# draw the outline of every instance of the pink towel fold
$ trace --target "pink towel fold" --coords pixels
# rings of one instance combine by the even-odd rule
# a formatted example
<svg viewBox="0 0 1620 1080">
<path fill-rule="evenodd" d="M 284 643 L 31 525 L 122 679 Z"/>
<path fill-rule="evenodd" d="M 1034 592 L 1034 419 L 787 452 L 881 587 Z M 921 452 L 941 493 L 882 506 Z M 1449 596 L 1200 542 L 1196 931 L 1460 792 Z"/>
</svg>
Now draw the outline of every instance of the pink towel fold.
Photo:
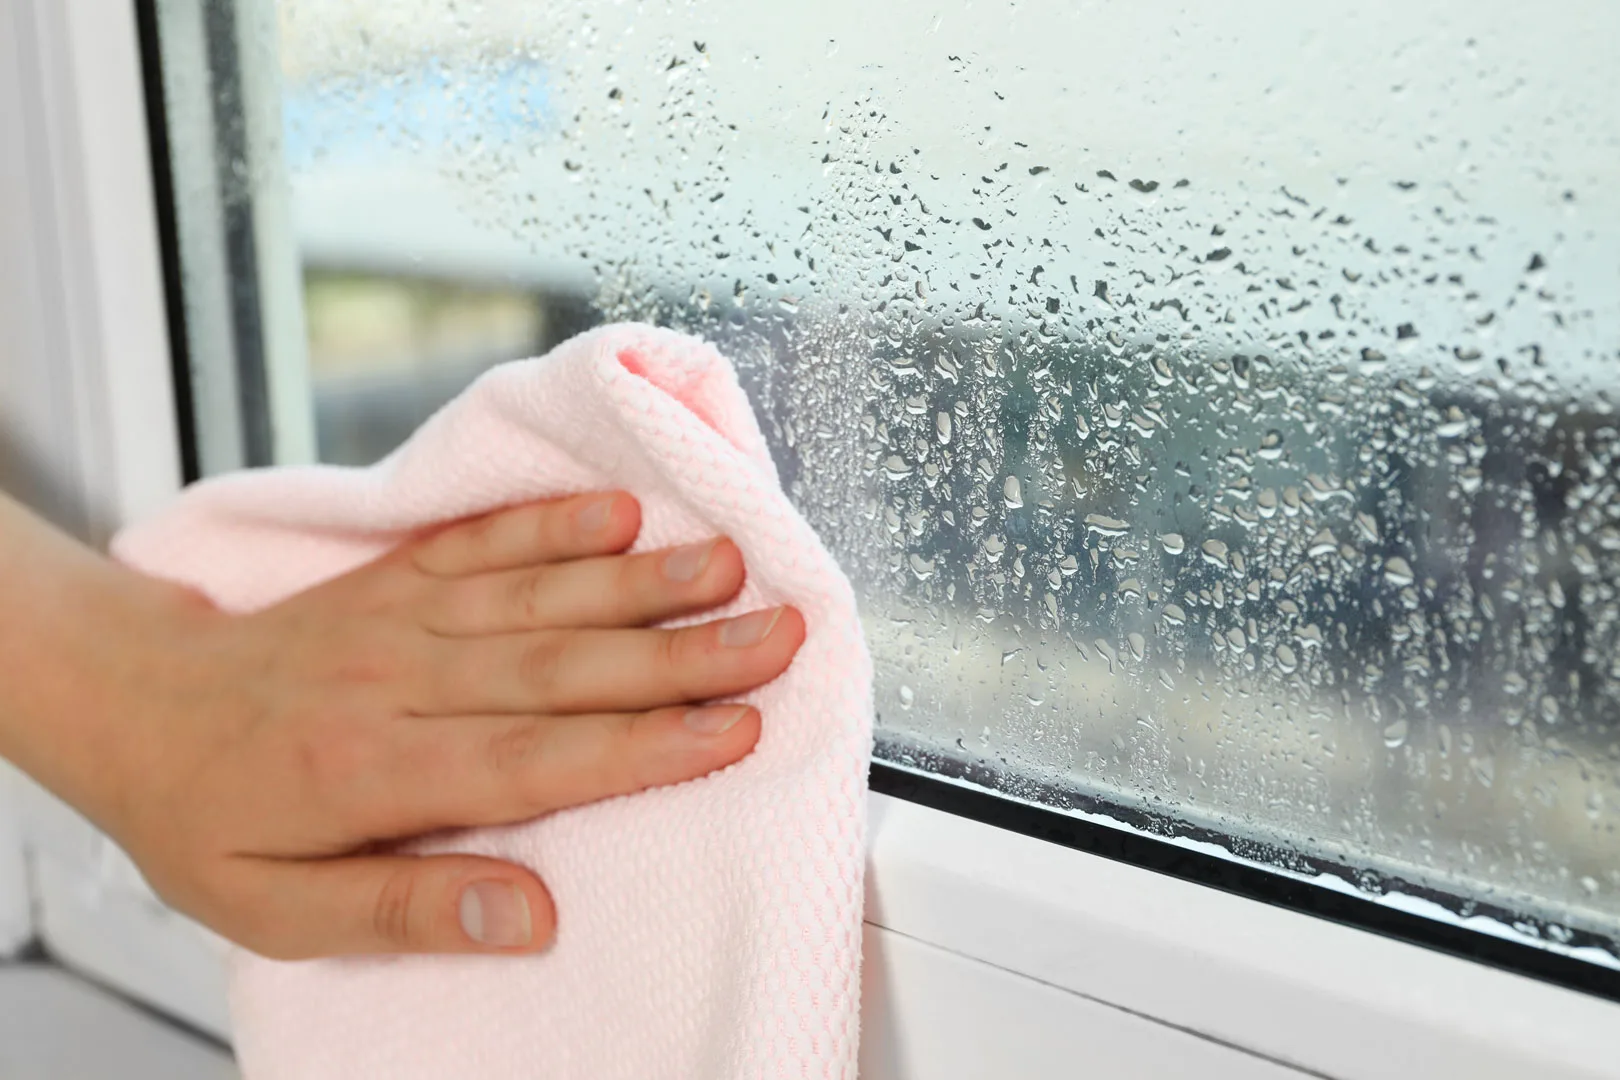
<svg viewBox="0 0 1620 1080">
<path fill-rule="evenodd" d="M 753 755 L 712 777 L 563 812 L 521 826 L 463 832 L 432 847 L 509 858 L 537 870 L 555 894 L 561 933 L 549 953 L 533 958 L 400 957 L 279 963 L 242 953 L 232 966 L 232 1004 L 237 1047 L 248 1080 L 343 1078 L 631 1078 L 854 1077 L 857 1046 L 865 791 L 872 711 L 870 666 L 850 585 L 782 492 L 763 438 L 729 364 L 708 345 L 673 332 L 623 324 L 592 331 L 538 359 L 496 367 L 425 424 L 402 448 L 371 469 L 291 468 L 230 476 L 196 485 L 162 515 L 126 530 L 114 543 L 115 556 L 142 571 L 198 586 L 228 610 L 251 611 L 372 559 L 423 526 L 517 502 L 613 487 L 632 491 L 644 509 L 638 551 L 728 534 L 744 554 L 749 577 L 741 596 L 718 615 L 789 602 L 806 615 L 809 637 L 787 674 L 746 698 L 764 714 L 763 735 Z"/>
</svg>

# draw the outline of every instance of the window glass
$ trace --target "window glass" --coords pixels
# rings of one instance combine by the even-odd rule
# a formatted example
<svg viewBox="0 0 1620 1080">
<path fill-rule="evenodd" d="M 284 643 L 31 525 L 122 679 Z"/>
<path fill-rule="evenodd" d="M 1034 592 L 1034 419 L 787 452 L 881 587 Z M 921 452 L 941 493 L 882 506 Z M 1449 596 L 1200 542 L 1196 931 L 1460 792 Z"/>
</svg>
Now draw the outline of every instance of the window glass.
<svg viewBox="0 0 1620 1080">
<path fill-rule="evenodd" d="M 879 757 L 1053 806 L 1102 813 L 1307 872 L 1336 867 L 1357 888 L 1433 894 L 1457 911 L 1502 913 L 1517 933 L 1612 964 L 1620 925 L 1620 480 L 1620 68 L 1620 6 L 1567 0 L 1535 7 L 1466 2 L 865 4 L 398 2 L 239 0 L 224 45 L 188 59 L 175 43 L 188 5 L 164 3 L 166 68 L 210 64 L 211 79 L 168 81 L 172 117 L 213 95 L 212 129 L 192 123 L 241 218 L 280 232 L 256 272 L 303 281 L 290 300 L 272 290 L 254 346 L 272 369 L 256 423 L 310 432 L 324 460 L 374 461 L 489 362 L 532 354 L 602 319 L 647 319 L 706 335 L 738 362 L 789 491 L 856 582 L 878 667 Z M 241 116 L 272 106 L 280 122 L 222 141 L 221 71 L 234 64 Z M 218 205 L 179 206 L 195 232 L 217 227 Z M 239 361 L 239 352 L 193 356 L 200 374 Z"/>
</svg>

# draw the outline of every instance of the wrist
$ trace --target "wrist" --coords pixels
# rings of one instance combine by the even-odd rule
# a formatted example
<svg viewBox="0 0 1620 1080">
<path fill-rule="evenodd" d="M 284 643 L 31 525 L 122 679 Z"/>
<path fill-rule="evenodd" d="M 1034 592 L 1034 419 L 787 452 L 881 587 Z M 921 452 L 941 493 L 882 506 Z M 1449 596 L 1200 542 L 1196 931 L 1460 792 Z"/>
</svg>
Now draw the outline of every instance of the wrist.
<svg viewBox="0 0 1620 1080">
<path fill-rule="evenodd" d="M 0 753 L 105 830 L 114 833 L 128 803 L 129 780 L 149 766 L 154 743 L 160 740 L 153 723 L 177 693 L 174 684 L 183 674 L 184 646 L 208 605 L 177 586 L 142 576 L 76 547 L 34 570 L 39 576 L 23 589 L 32 595 L 9 614 L 0 616 L 0 684 Z"/>
<path fill-rule="evenodd" d="M 202 666 L 220 615 L 208 601 L 189 589 L 109 564 L 119 580 L 107 590 L 106 605 L 91 635 L 79 640 L 74 650 L 87 674 L 57 718 L 64 741 L 51 755 L 60 795 L 121 843 L 127 841 L 132 822 L 142 812 L 167 770 L 163 763 L 172 753 L 173 731 L 188 703 L 197 698 L 197 670 Z"/>
</svg>

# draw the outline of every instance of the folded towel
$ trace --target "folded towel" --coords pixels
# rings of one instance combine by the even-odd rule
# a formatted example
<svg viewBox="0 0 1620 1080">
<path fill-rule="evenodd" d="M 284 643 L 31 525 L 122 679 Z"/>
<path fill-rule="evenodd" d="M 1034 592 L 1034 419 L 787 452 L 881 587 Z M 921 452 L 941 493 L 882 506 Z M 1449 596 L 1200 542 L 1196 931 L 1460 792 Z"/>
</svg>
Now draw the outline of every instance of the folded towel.
<svg viewBox="0 0 1620 1080">
<path fill-rule="evenodd" d="M 227 476 L 191 487 L 169 510 L 120 534 L 113 553 L 138 570 L 197 586 L 230 611 L 251 611 L 372 559 L 424 526 L 517 502 L 607 488 L 627 489 L 642 502 L 643 526 L 635 551 L 680 544 L 723 533 L 740 545 L 749 573 L 744 591 L 721 615 L 786 602 L 805 614 L 809 637 L 787 673 L 745 699 L 761 709 L 764 733 L 751 756 L 711 777 L 567 811 L 515 827 L 470 831 L 414 848 L 479 853 L 524 863 L 548 882 L 559 912 L 560 936 L 547 954 L 529 958 L 447 957 L 356 958 L 286 963 L 240 953 L 232 964 L 232 1010 L 238 1053 L 248 1080 L 464 1078 L 631 1078 L 854 1077 L 857 1045 L 865 790 L 872 713 L 870 668 L 850 585 L 782 492 L 765 443 L 730 365 L 708 345 L 674 332 L 624 324 L 589 332 L 541 358 L 496 367 L 431 419 L 399 450 L 371 469 L 291 468 Z"/>
</svg>

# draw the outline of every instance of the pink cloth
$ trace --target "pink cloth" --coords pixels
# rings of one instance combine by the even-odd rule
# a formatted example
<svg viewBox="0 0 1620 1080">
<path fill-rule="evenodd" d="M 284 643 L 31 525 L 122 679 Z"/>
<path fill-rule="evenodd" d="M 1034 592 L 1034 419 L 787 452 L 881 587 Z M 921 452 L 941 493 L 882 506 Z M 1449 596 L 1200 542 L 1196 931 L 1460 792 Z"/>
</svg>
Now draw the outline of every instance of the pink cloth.
<svg viewBox="0 0 1620 1080">
<path fill-rule="evenodd" d="M 541 358 L 495 368 L 429 421 L 399 450 L 371 469 L 291 468 L 230 476 L 196 485 L 165 512 L 120 534 L 114 554 L 138 569 L 199 587 L 232 611 L 257 608 L 372 559 L 424 525 L 526 500 L 619 486 L 637 495 L 644 510 L 638 551 L 727 534 L 739 544 L 748 566 L 748 585 L 723 615 L 786 601 L 805 612 L 810 635 L 787 674 L 748 697 L 764 716 L 763 736 L 752 756 L 712 777 L 564 812 L 522 826 L 467 832 L 434 847 L 510 858 L 535 869 L 552 888 L 561 934 L 552 951 L 536 958 L 396 958 L 280 963 L 242 953 L 233 965 L 232 1004 L 238 1052 L 248 1080 L 475 1078 L 630 1078 L 854 1077 L 857 1045 L 865 790 L 872 713 L 870 668 L 849 583 L 782 492 L 760 431 L 729 364 L 708 345 L 672 332 L 622 324 L 582 335 Z"/>
</svg>

